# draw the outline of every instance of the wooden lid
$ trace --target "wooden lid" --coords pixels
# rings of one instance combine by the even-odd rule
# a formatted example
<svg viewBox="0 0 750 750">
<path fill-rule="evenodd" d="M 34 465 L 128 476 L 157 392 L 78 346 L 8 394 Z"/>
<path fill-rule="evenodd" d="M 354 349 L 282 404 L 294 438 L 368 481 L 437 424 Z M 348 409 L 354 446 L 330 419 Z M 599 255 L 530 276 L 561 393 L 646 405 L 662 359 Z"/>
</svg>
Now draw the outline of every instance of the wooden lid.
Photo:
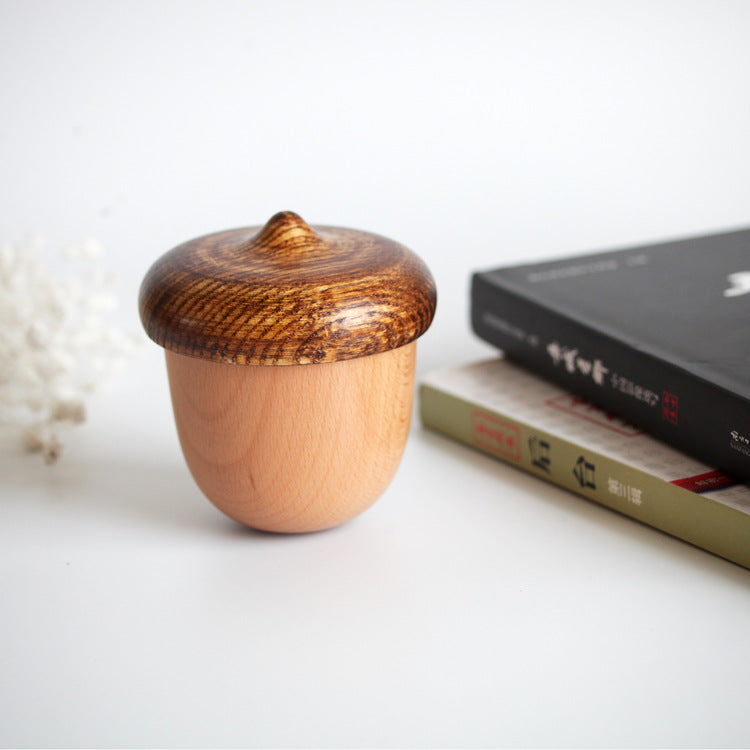
<svg viewBox="0 0 750 750">
<path fill-rule="evenodd" d="M 148 335 L 161 346 L 178 353 L 212 361 L 245 365 L 287 365 L 331 362 L 373 354 L 403 346 L 420 336 L 431 325 L 436 303 L 436 289 L 430 271 L 417 256 L 400 244 L 374 234 L 329 226 L 310 227 L 292 211 L 275 214 L 265 226 L 225 231 L 191 240 L 166 253 L 150 268 L 140 288 L 139 305 L 141 319 Z"/>
</svg>

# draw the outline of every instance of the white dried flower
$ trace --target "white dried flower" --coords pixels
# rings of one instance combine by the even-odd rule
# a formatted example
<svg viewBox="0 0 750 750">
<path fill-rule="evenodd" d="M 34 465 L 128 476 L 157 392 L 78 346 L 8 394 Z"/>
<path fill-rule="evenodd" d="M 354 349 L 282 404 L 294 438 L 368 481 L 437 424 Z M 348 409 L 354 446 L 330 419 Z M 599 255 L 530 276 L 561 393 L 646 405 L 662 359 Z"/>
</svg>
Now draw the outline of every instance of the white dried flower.
<svg viewBox="0 0 750 750">
<path fill-rule="evenodd" d="M 84 396 L 103 383 L 116 364 L 134 349 L 136 340 L 107 323 L 102 315 L 116 306 L 117 300 L 111 290 L 113 276 L 98 268 L 80 268 L 78 275 L 59 275 L 41 263 L 37 255 L 43 244 L 37 235 L 18 245 L 0 244 L 0 424 L 20 428 L 23 442 L 29 450 L 41 452 L 46 463 L 54 463 L 62 451 L 59 430 L 85 421 Z M 61 255 L 68 264 L 86 265 L 101 254 L 101 246 L 95 239 L 67 246 Z"/>
</svg>

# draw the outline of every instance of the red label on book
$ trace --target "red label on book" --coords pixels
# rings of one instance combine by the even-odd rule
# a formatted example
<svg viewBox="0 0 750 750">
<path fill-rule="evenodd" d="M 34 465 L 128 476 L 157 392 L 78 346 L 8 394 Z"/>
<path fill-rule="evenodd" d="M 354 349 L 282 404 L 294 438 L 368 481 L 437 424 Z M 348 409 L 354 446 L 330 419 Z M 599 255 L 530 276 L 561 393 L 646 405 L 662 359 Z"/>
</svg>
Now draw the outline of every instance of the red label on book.
<svg viewBox="0 0 750 750">
<path fill-rule="evenodd" d="M 474 442 L 477 446 L 508 460 L 519 462 L 521 458 L 521 435 L 519 426 L 501 420 L 490 414 L 477 410 L 472 413 L 472 429 Z"/>
<path fill-rule="evenodd" d="M 689 491 L 697 493 L 701 493 L 724 488 L 737 484 L 739 481 L 719 470 L 716 470 L 692 477 L 674 480 L 671 483 Z"/>
<path fill-rule="evenodd" d="M 662 396 L 662 416 L 664 420 L 676 425 L 678 424 L 678 412 L 679 400 L 676 395 L 666 391 L 663 391 Z"/>
</svg>

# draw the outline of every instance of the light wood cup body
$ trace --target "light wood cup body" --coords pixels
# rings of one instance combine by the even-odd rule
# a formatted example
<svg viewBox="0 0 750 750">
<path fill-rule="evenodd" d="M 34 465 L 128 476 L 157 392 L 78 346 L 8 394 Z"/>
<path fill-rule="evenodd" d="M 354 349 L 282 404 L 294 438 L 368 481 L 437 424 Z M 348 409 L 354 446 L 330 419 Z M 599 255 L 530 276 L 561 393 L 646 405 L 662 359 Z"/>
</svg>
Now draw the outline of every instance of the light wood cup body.
<svg viewBox="0 0 750 750">
<path fill-rule="evenodd" d="M 321 530 L 348 521 L 369 507 L 384 491 L 398 467 L 409 430 L 413 399 L 416 344 L 415 340 L 405 346 L 363 357 L 323 364 L 275 366 L 222 364 L 166 351 L 166 360 L 177 431 L 184 456 L 196 482 L 210 501 L 231 518 L 256 529 L 279 532 L 301 532 Z"/>
</svg>

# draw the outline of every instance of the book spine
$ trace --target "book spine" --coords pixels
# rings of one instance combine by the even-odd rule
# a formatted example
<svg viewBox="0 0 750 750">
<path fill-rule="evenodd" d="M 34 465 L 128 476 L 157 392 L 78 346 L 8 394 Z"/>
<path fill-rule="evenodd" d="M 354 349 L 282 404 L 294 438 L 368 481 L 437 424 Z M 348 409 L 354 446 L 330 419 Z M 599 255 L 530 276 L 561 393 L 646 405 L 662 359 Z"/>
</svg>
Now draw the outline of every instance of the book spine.
<svg viewBox="0 0 750 750">
<path fill-rule="evenodd" d="M 510 415 L 468 401 L 428 383 L 420 385 L 420 416 L 425 426 L 544 480 L 750 569 L 750 515 L 650 474 L 580 444 L 539 429 Z"/>
<path fill-rule="evenodd" d="M 750 405 L 746 400 L 696 377 L 634 345 L 619 342 L 604 332 L 489 281 L 481 274 L 474 274 L 471 293 L 472 327 L 478 336 L 501 349 L 511 359 L 683 451 L 709 464 L 745 480 L 750 479 Z"/>
</svg>

